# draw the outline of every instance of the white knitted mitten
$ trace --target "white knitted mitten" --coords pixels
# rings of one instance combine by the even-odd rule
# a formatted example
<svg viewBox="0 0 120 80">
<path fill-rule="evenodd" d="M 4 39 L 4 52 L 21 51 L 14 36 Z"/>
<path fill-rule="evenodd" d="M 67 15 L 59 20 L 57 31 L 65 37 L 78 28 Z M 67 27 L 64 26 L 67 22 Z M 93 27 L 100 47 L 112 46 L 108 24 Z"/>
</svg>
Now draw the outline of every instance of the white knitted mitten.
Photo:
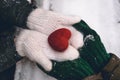
<svg viewBox="0 0 120 80">
<path fill-rule="evenodd" d="M 39 64 L 46 70 L 49 71 L 52 69 L 52 64 L 50 60 L 63 61 L 67 60 L 71 60 L 75 59 L 79 57 L 79 53 L 78 53 L 77 49 L 76 49 L 70 45 L 68 47 L 64 52 L 59 52 L 52 49 L 50 45 L 49 47 L 48 40 L 47 41 L 48 37 L 48 36 L 44 34 L 37 31 L 24 29 L 21 29 L 20 33 L 18 34 L 20 35 L 17 35 L 15 40 L 16 44 L 16 48 L 18 53 L 19 53 L 19 55 L 27 57 L 31 60 L 38 63 Z"/>
<path fill-rule="evenodd" d="M 58 13 L 56 13 L 52 11 L 48 11 L 38 8 L 34 10 L 33 10 L 28 17 L 27 21 L 27 25 L 30 29 L 38 31 L 47 35 L 49 35 L 54 31 L 60 28 L 65 28 L 69 29 L 72 33 L 73 36 L 71 36 L 70 44 L 74 46 L 73 47 L 77 48 L 81 47 L 82 44 L 83 46 L 83 41 L 82 43 L 83 39 L 80 43 L 80 40 L 84 37 L 77 37 L 82 35 L 76 30 L 72 27 L 71 26 L 76 23 L 78 23 L 81 19 L 79 17 L 75 16 L 65 16 Z"/>
</svg>

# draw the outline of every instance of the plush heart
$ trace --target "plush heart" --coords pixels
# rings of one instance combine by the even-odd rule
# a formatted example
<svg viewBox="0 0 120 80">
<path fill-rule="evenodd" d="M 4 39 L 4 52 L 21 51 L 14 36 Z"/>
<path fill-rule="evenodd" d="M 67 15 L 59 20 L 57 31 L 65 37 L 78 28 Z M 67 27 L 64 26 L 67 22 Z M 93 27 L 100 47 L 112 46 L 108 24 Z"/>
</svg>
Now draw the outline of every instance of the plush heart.
<svg viewBox="0 0 120 80">
<path fill-rule="evenodd" d="M 59 29 L 55 31 L 49 35 L 48 40 L 49 44 L 54 50 L 62 52 L 62 51 L 66 50 L 69 44 L 69 40 L 71 36 L 71 34 L 70 30 L 69 30 L 65 28 L 60 28 L 62 29 Z"/>
</svg>

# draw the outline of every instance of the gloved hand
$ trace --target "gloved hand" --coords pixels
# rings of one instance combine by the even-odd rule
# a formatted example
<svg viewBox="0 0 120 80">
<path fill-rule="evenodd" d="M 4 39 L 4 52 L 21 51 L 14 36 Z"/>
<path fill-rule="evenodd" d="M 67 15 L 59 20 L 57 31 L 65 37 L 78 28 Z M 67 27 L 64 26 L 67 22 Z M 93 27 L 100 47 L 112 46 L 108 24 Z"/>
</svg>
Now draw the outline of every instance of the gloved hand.
<svg viewBox="0 0 120 80">
<path fill-rule="evenodd" d="M 56 30 L 62 28 L 66 28 L 70 30 L 73 36 L 71 36 L 70 42 L 71 40 L 71 45 L 77 49 L 77 48 L 81 47 L 82 44 L 83 46 L 83 41 L 82 38 L 84 37 L 81 37 L 82 35 L 72 27 L 68 27 L 71 26 L 76 23 L 80 21 L 80 18 L 76 16 L 65 16 L 58 13 L 56 13 L 52 11 L 48 11 L 38 8 L 34 10 L 33 10 L 28 17 L 27 22 L 27 24 L 28 28 L 33 30 L 38 31 L 47 35 L 49 35 Z M 82 41 L 80 41 L 81 39 Z"/>
<path fill-rule="evenodd" d="M 79 47 L 83 46 L 83 35 L 78 31 L 74 28 L 73 29 L 72 24 L 74 24 L 80 21 L 80 18 L 76 17 L 64 16 L 60 14 L 50 11 L 46 11 L 38 8 L 31 12 L 29 16 L 28 15 L 27 24 L 28 28 L 32 30 L 21 30 L 21 32 L 16 38 L 16 47 L 18 52 L 21 56 L 25 56 L 34 61 L 40 64 L 45 70 L 50 71 L 52 68 L 52 64 L 50 60 L 63 61 L 67 60 L 71 60 L 75 59 L 79 57 L 79 54 L 77 50 Z M 69 45 L 66 51 L 62 52 L 58 52 L 52 49 L 49 45 L 47 41 L 48 36 L 53 32 L 58 29 L 60 29 L 61 28 L 66 28 L 70 30 L 72 35 L 71 36 L 69 43 Z M 41 56 L 38 56 L 39 55 Z"/>
<path fill-rule="evenodd" d="M 78 23 L 73 25 L 75 29 L 76 28 L 79 31 L 83 33 L 84 37 L 84 46 L 81 48 L 79 48 L 79 52 L 81 53 L 81 58 L 79 58 L 75 60 L 70 61 L 58 62 L 52 61 L 54 65 L 52 71 L 48 72 L 45 72 L 48 74 L 58 79 L 59 80 L 70 80 L 68 79 L 73 80 L 73 79 L 76 80 L 85 80 L 83 79 L 88 80 L 88 79 L 91 80 L 98 80 L 98 79 L 102 80 L 103 78 L 103 76 L 95 73 L 99 73 L 97 72 L 101 71 L 108 61 L 110 57 L 109 54 L 108 55 L 104 47 L 104 46 L 101 41 L 99 35 L 93 30 L 82 20 Z"/>
<path fill-rule="evenodd" d="M 81 32 L 83 33 L 84 37 L 84 45 L 83 47 L 79 49 L 80 54 L 81 52 L 81 57 L 89 63 L 94 71 L 98 73 L 98 72 L 102 70 L 102 68 L 106 65 L 110 58 L 110 56 L 107 52 L 102 42 L 101 41 L 101 40 L 98 34 L 92 29 L 82 20 L 78 23 L 73 25 L 74 27 L 75 28 Z"/>
<path fill-rule="evenodd" d="M 16 36 L 15 43 L 16 41 L 16 49 L 19 54 L 19 55 L 24 56 L 25 56 L 31 60 L 38 63 L 39 64 L 47 71 L 50 71 L 52 68 L 52 64 L 51 60 L 60 61 L 73 60 L 79 57 L 79 54 L 76 48 L 75 48 L 71 45 L 69 44 L 68 48 L 63 52 L 59 52 L 54 50 L 49 46 L 48 41 L 48 39 L 47 41 L 49 35 L 41 33 L 37 31 L 25 29 L 20 29 L 20 33 L 17 35 Z M 81 35 L 80 33 L 74 30 L 76 32 L 80 34 Z M 83 36 L 78 36 L 81 37 Z M 77 39 L 77 36 L 76 37 Z"/>
</svg>

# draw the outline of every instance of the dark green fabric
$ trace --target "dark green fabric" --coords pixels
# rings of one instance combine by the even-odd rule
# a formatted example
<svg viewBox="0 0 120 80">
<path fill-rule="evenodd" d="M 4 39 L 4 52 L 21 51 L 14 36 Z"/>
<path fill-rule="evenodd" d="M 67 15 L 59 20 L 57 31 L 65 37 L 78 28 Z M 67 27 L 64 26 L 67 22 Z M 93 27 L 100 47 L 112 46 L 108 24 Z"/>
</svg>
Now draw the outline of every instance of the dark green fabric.
<svg viewBox="0 0 120 80">
<path fill-rule="evenodd" d="M 106 64 L 110 58 L 110 55 L 107 53 L 105 48 L 102 42 L 101 41 L 101 40 L 98 34 L 92 29 L 86 24 L 88 23 L 86 23 L 82 20 L 78 23 L 73 25 L 74 27 L 75 28 L 79 31 L 83 33 L 84 37 L 84 45 L 83 47 L 79 49 L 80 54 L 81 52 L 81 57 L 88 62 L 94 71 L 97 72 L 101 71 L 101 70 Z"/>
<path fill-rule="evenodd" d="M 32 10 L 33 8 L 32 4 L 28 4 L 30 3 L 26 0 L 0 0 L 0 31 L 1 31 L 12 28 L 14 26 L 24 27 L 24 29 L 26 25 L 26 21 L 29 14 Z"/>
<path fill-rule="evenodd" d="M 15 64 L 17 64 L 15 63 L 21 59 L 21 58 L 18 54 L 15 47 L 14 38 L 14 31 L 16 30 L 13 29 L 5 32 L 0 32 L 0 72 L 1 72 L 9 68 Z"/>
<path fill-rule="evenodd" d="M 46 73 L 49 75 L 54 77 L 58 79 L 59 80 L 80 80 L 86 77 L 94 74 L 93 70 L 92 69 L 88 63 L 84 60 L 82 58 L 78 58 L 78 59 L 70 61 L 59 62 L 53 61 L 52 60 L 53 66 L 52 71 L 48 72 L 47 72 L 44 70 L 39 66 L 39 68 L 40 68 Z"/>
</svg>

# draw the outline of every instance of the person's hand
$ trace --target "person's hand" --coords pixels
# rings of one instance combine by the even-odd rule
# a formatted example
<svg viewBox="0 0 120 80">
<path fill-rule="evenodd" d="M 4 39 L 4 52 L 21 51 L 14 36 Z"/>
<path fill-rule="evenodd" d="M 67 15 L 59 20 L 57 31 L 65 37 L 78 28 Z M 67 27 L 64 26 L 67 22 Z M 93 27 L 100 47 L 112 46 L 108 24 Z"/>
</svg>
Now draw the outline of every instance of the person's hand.
<svg viewBox="0 0 120 80">
<path fill-rule="evenodd" d="M 82 47 L 80 46 L 84 44 L 83 43 L 82 41 L 84 40 L 80 41 L 82 38 L 83 37 L 78 37 L 82 35 L 72 27 L 69 27 L 76 23 L 78 23 L 81 19 L 79 17 L 75 16 L 65 16 L 61 14 L 53 12 L 54 11 L 48 11 L 38 8 L 34 10 L 33 10 L 28 17 L 27 22 L 27 24 L 28 28 L 33 30 L 38 31 L 47 35 L 49 35 L 56 30 L 62 28 L 66 28 L 70 30 L 73 36 L 71 37 L 70 42 L 71 40 L 71 45 L 77 49 L 77 48 Z"/>
<path fill-rule="evenodd" d="M 41 32 L 45 34 L 49 34 L 48 35 L 52 32 L 58 29 L 59 28 L 63 27 L 67 27 L 79 22 L 81 20 L 80 17 L 76 16 L 67 16 L 51 11 L 44 10 L 42 9 L 38 8 L 34 10 L 33 10 L 28 17 L 27 22 L 26 21 L 28 28 L 29 28 L 33 30 L 35 30 Z"/>
<path fill-rule="evenodd" d="M 108 61 L 110 57 L 111 56 L 107 53 L 105 48 L 102 42 L 101 41 L 100 37 L 99 36 L 96 32 L 97 31 L 95 31 L 88 26 L 82 19 L 79 23 L 73 25 L 74 27 L 75 28 L 79 31 L 83 33 L 84 37 L 84 45 L 83 47 L 79 49 L 80 54 L 81 52 L 81 57 L 87 61 L 92 67 L 95 72 L 99 72 L 106 64 Z"/>
<path fill-rule="evenodd" d="M 51 60 L 60 61 L 73 60 L 79 57 L 79 54 L 76 48 L 74 48 L 70 43 L 67 49 L 63 52 L 59 52 L 52 49 L 50 45 L 48 43 L 48 37 L 49 35 L 41 33 L 37 31 L 25 29 L 21 29 L 19 34 L 15 36 L 17 37 L 15 39 L 16 45 L 16 49 L 19 54 L 19 55 L 24 56 L 35 62 L 36 62 L 42 66 L 46 71 L 50 71 L 52 68 L 52 64 Z M 78 39 L 82 39 L 83 36 L 81 34 L 74 29 L 74 34 L 75 32 L 79 33 L 80 36 L 77 35 L 76 37 L 74 36 L 76 38 L 78 37 Z"/>
<path fill-rule="evenodd" d="M 16 47 L 18 52 L 21 56 L 25 56 L 34 61 L 40 64 L 45 70 L 50 71 L 52 68 L 52 64 L 50 60 L 60 61 L 73 60 L 79 57 L 79 53 L 78 53 L 77 49 L 83 46 L 83 35 L 78 31 L 74 28 L 73 29 L 72 25 L 80 21 L 80 18 L 78 17 L 63 16 L 63 15 L 50 11 L 46 11 L 41 9 L 34 9 L 36 10 L 32 11 L 28 17 L 27 21 L 27 25 L 30 30 L 21 30 L 20 34 L 16 36 Z M 70 38 L 68 47 L 64 52 L 60 52 L 53 50 L 49 44 L 48 43 L 48 38 L 51 33 L 61 28 L 65 28 L 71 31 L 71 38 Z"/>
</svg>

